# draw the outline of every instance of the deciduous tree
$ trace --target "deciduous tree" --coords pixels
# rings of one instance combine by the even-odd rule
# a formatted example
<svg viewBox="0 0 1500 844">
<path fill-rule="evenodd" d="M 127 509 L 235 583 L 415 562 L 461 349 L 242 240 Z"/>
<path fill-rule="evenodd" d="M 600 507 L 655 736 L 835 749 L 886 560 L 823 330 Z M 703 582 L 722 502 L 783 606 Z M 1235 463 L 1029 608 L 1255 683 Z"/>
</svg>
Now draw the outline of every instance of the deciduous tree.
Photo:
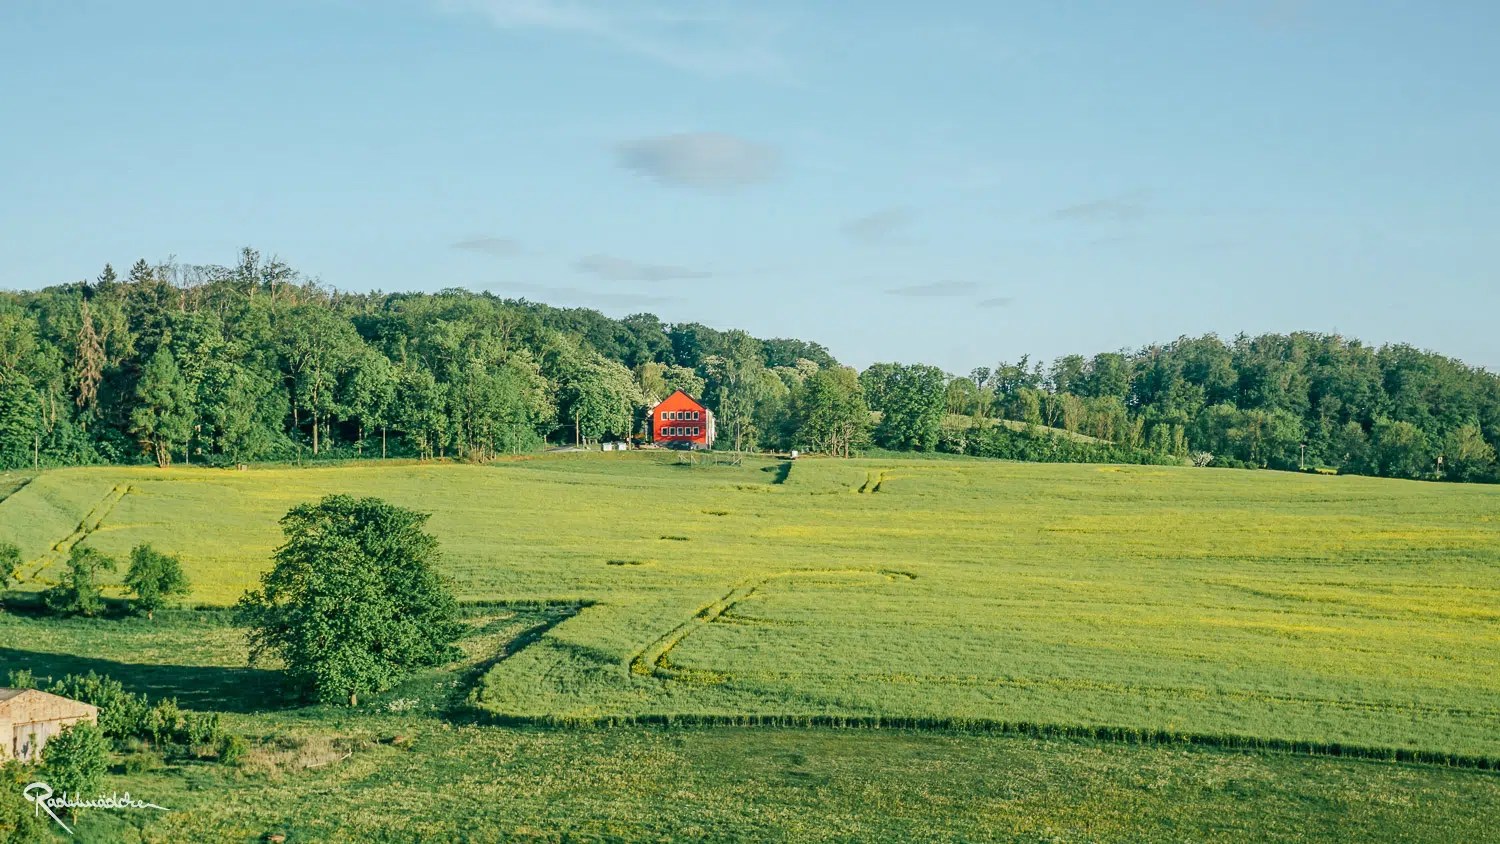
<svg viewBox="0 0 1500 844">
<path fill-rule="evenodd" d="M 177 557 L 158 552 L 148 544 L 140 544 L 132 550 L 130 567 L 124 579 L 125 585 L 135 593 L 134 606 L 138 612 L 144 612 L 149 619 L 154 619 L 154 612 L 163 606 L 172 598 L 188 594 L 190 586 Z"/>
<path fill-rule="evenodd" d="M 43 593 L 44 602 L 51 611 L 60 615 L 77 615 L 90 616 L 97 615 L 103 608 L 98 575 L 101 571 L 114 572 L 117 567 L 116 560 L 93 547 L 75 545 L 71 550 L 60 582 Z"/>
<path fill-rule="evenodd" d="M 193 413 L 188 389 L 168 344 L 162 344 L 151 357 L 136 388 L 137 405 L 131 415 L 131 432 L 137 436 L 143 448 L 162 469 L 171 464 L 174 445 L 186 449 L 191 430 Z"/>
<path fill-rule="evenodd" d="M 388 689 L 416 667 L 440 663 L 452 656 L 459 631 L 456 602 L 436 573 L 437 541 L 422 529 L 428 516 L 375 499 L 339 495 L 293 508 L 280 522 L 287 541 L 276 551 L 273 569 L 262 576 L 260 587 L 246 594 L 237 605 L 237 617 L 248 629 L 252 661 L 270 653 L 280 657 L 292 682 L 319 701 L 357 704 L 359 697 Z"/>
</svg>

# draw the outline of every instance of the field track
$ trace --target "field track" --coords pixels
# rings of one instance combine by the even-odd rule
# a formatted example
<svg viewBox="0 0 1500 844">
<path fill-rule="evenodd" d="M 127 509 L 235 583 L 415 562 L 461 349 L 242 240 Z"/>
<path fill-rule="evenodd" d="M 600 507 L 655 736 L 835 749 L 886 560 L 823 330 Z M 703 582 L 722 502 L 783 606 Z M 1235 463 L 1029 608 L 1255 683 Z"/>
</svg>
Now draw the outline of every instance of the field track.
<svg viewBox="0 0 1500 844">
<path fill-rule="evenodd" d="M 90 509 L 72 532 L 55 543 L 42 555 L 29 563 L 29 570 L 23 569 L 22 579 L 43 582 L 43 573 L 66 559 L 72 548 L 85 540 L 90 534 L 99 529 L 114 508 L 130 491 L 130 484 L 122 483 L 114 486 Z"/>
<path fill-rule="evenodd" d="M 659 676 L 670 677 L 674 672 L 667 661 L 669 652 L 695 631 L 718 620 L 740 602 L 751 597 L 762 587 L 773 580 L 797 577 L 874 575 L 888 580 L 915 579 L 911 573 L 879 569 L 817 569 L 781 572 L 741 584 L 722 597 L 704 606 L 694 615 L 634 656 L 629 662 L 630 673 L 641 676 Z"/>
</svg>

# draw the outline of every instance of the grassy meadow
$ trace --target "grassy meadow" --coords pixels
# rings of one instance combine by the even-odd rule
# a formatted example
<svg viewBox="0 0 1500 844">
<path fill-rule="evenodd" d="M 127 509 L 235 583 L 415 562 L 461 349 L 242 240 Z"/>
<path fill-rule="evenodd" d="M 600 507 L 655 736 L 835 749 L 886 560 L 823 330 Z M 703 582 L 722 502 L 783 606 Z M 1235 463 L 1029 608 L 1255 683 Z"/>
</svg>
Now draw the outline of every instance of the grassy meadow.
<svg viewBox="0 0 1500 844">
<path fill-rule="evenodd" d="M 243 641 L 221 612 L 167 611 L 153 623 L 137 618 L 56 620 L 16 614 L 0 617 L 0 663 L 44 675 L 94 670 L 122 679 L 133 692 L 179 696 L 185 706 L 222 712 L 228 727 L 250 738 L 253 749 L 237 767 L 181 761 L 111 774 L 105 788 L 146 797 L 172 810 L 166 814 L 91 812 L 80 817 L 73 840 L 90 842 L 259 841 L 274 832 L 293 842 L 522 841 L 947 841 L 1240 842 L 1249 840 L 1482 841 L 1500 824 L 1500 778 L 1491 773 L 1429 765 L 1033 737 L 1008 737 L 954 730 L 620 726 L 606 729 L 496 726 L 478 723 L 467 713 L 467 690 L 488 661 L 569 612 L 545 608 L 471 609 L 463 661 L 424 673 L 359 709 L 298 705 L 280 698 L 274 672 L 245 668 Z"/>
<path fill-rule="evenodd" d="M 1493 762 L 1500 751 L 1500 488 L 1342 477 L 1162 467 L 1014 464 L 975 460 L 747 460 L 735 467 L 673 454 L 575 452 L 476 465 L 385 463 L 251 470 L 82 468 L 0 478 L 0 537 L 23 546 L 23 591 L 46 587 L 74 542 L 123 556 L 140 541 L 182 556 L 199 608 L 164 614 L 158 622 L 0 616 L 0 666 L 55 675 L 92 668 L 192 708 L 217 709 L 257 741 L 257 762 L 243 771 L 165 770 L 129 780 L 134 790 L 158 789 L 186 808 L 145 828 L 149 835 L 256 838 L 273 821 L 313 839 L 371 840 L 397 814 L 390 840 L 461 837 L 466 816 L 540 839 L 638 838 L 1156 840 L 1319 839 L 1328 835 L 1420 839 L 1496 821 L 1500 781 L 1491 771 L 1241 750 L 1286 749 Z M 426 512 L 444 551 L 444 572 L 473 617 L 467 659 L 352 711 L 282 703 L 272 667 L 246 668 L 243 637 L 221 611 L 257 580 L 280 536 L 276 520 L 292 505 L 335 492 L 376 496 Z M 455 790 L 465 813 L 426 808 Z M 217 805 L 229 791 L 263 807 Z"/>
</svg>

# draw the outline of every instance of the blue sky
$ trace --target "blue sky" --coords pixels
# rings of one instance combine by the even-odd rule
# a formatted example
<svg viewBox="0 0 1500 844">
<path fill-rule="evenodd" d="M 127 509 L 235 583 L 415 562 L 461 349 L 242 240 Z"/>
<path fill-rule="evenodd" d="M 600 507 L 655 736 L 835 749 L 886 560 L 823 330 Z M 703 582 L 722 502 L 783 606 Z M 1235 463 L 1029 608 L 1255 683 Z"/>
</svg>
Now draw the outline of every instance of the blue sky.
<svg viewBox="0 0 1500 844">
<path fill-rule="evenodd" d="M 1334 330 L 1375 342 L 1403 340 L 1497 368 L 1500 105 L 1500 4 L 1267 0 L 1112 2 L 749 3 L 576 0 L 261 0 L 251 3 L 6 0 L 0 13 L 0 287 L 31 288 L 93 276 L 105 261 L 229 262 L 249 244 L 341 289 L 434 290 L 456 285 L 549 302 L 819 340 L 846 362 L 925 361 L 959 373 L 997 360 L 1132 347 L 1202 332 Z"/>
</svg>

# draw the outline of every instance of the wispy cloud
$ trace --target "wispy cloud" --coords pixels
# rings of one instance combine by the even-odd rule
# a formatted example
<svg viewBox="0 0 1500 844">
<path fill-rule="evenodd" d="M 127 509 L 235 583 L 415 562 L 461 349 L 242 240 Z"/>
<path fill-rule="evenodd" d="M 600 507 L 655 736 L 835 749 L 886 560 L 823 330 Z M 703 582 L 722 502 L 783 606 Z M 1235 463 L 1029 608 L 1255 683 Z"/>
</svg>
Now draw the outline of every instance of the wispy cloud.
<svg viewBox="0 0 1500 844">
<path fill-rule="evenodd" d="M 710 273 L 673 265 L 644 263 L 613 256 L 596 254 L 578 260 L 574 265 L 577 270 L 611 280 L 630 280 L 655 282 L 671 280 L 707 278 Z"/>
<path fill-rule="evenodd" d="M 1015 303 L 1015 298 L 1008 296 L 985 298 L 977 302 L 976 306 L 982 308 L 998 308 L 1007 307 Z"/>
<path fill-rule="evenodd" d="M 897 207 L 879 211 L 847 221 L 842 227 L 844 234 L 854 240 L 866 244 L 875 244 L 886 243 L 900 238 L 910 224 L 913 215 L 909 209 Z"/>
<path fill-rule="evenodd" d="M 774 177 L 780 165 L 780 155 L 774 148 L 723 133 L 685 133 L 639 139 L 619 144 L 616 151 L 619 165 L 646 176 L 661 184 L 709 190 L 726 190 L 766 181 Z"/>
<path fill-rule="evenodd" d="M 481 286 L 499 295 L 510 295 L 543 297 L 552 302 L 560 301 L 598 307 L 634 307 L 653 306 L 678 301 L 678 297 L 619 291 L 598 291 L 572 286 L 556 286 L 517 282 L 497 282 Z"/>
<path fill-rule="evenodd" d="M 1145 201 L 1150 197 L 1147 191 L 1135 191 L 1124 194 L 1094 200 L 1063 207 L 1052 213 L 1056 219 L 1089 222 L 1129 222 L 1140 218 L 1146 214 Z"/>
<path fill-rule="evenodd" d="M 956 281 L 942 281 L 932 283 L 892 288 L 884 291 L 888 294 L 897 296 L 925 298 L 932 297 L 958 297 L 972 295 L 979 291 L 980 286 L 974 282 Z"/>
<path fill-rule="evenodd" d="M 519 253 L 519 244 L 513 239 L 488 236 L 481 236 L 463 239 L 452 244 L 452 248 L 461 250 L 479 252 L 498 257 L 507 257 Z"/>
<path fill-rule="evenodd" d="M 448 0 L 435 0 L 440 7 L 455 12 L 480 15 L 501 30 L 541 30 L 593 40 L 619 51 L 682 70 L 711 75 L 745 75 L 780 76 L 786 72 L 786 63 L 776 45 L 781 26 L 749 11 L 754 6 L 715 2 L 691 2 L 687 0 Z"/>
</svg>

